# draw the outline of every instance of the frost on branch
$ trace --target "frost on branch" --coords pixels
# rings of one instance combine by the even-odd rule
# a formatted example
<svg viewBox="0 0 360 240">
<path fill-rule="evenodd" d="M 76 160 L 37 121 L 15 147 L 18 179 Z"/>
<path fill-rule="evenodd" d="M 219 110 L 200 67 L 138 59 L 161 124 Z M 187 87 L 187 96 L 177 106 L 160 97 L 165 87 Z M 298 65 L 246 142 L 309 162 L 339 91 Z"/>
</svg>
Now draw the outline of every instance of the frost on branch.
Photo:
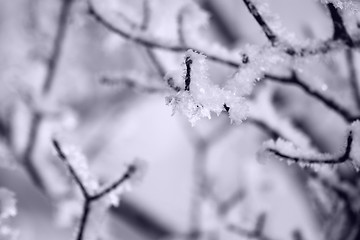
<svg viewBox="0 0 360 240">
<path fill-rule="evenodd" d="M 324 165 L 328 165 L 333 166 L 347 162 L 350 162 L 357 171 L 359 170 L 360 166 L 360 122 L 356 121 L 351 124 L 348 130 L 348 133 L 346 137 L 345 144 L 341 148 L 339 152 L 334 154 L 326 153 L 320 153 L 310 148 L 301 148 L 290 142 L 282 139 L 279 139 L 275 141 L 271 140 L 265 143 L 263 149 L 264 147 L 262 154 L 258 157 L 265 158 L 275 158 L 281 161 L 286 161 L 290 165 L 294 163 L 298 164 L 302 167 L 315 167 Z"/>
<path fill-rule="evenodd" d="M 237 96 L 233 91 L 218 87 L 210 81 L 208 74 L 208 67 L 205 56 L 190 50 L 185 53 L 185 60 L 182 67 L 182 72 L 175 73 L 173 77 L 176 82 L 182 82 L 183 90 L 174 95 L 168 97 L 167 100 L 168 104 L 172 106 L 174 112 L 179 111 L 185 115 L 193 125 L 198 120 L 205 117 L 211 119 L 211 111 L 218 115 L 224 110 L 224 104 L 235 110 L 230 110 L 230 114 L 233 118 L 232 119 L 237 122 L 241 122 L 246 117 L 247 109 L 246 99 L 242 96 Z"/>
<path fill-rule="evenodd" d="M 167 97 L 167 103 L 172 106 L 174 112 L 179 111 L 185 115 L 193 125 L 198 120 L 205 117 L 211 119 L 211 112 L 219 115 L 222 111 L 226 110 L 229 114 L 230 119 L 237 123 L 242 122 L 248 115 L 248 102 L 247 97 L 252 93 L 255 83 L 261 79 L 266 71 L 282 69 L 287 63 L 288 57 L 276 48 L 255 47 L 249 45 L 244 48 L 243 55 L 243 64 L 232 78 L 227 80 L 223 87 L 216 85 L 209 79 L 207 62 L 205 56 L 192 50 L 186 52 L 182 66 L 182 71 L 175 72 L 171 76 L 178 85 L 182 86 L 182 90 L 175 94 Z"/>
<path fill-rule="evenodd" d="M 58 222 L 62 225 L 68 225 L 76 218 L 80 218 L 79 227 L 77 231 L 77 239 L 98 239 L 99 232 L 98 227 L 105 215 L 107 209 L 112 205 L 118 205 L 119 201 L 119 195 L 123 195 L 124 189 L 130 189 L 130 184 L 136 182 L 142 177 L 144 163 L 139 160 L 134 161 L 125 169 L 120 178 L 108 185 L 100 186 L 91 173 L 85 157 L 74 147 L 68 147 L 62 148 L 57 140 L 53 140 L 54 147 L 58 156 L 63 162 L 80 191 L 76 192 L 72 199 L 68 198 L 59 203 L 60 216 L 58 215 Z M 81 195 L 76 194 L 80 192 Z"/>
<path fill-rule="evenodd" d="M 359 3 L 355 1 L 351 0 L 321 0 L 319 1 L 323 4 L 327 4 L 331 3 L 332 4 L 336 7 L 342 10 L 347 10 L 355 12 L 359 12 Z"/>
<path fill-rule="evenodd" d="M 13 240 L 17 238 L 18 233 L 9 226 L 8 226 L 6 222 L 10 217 L 14 217 L 17 213 L 15 194 L 12 192 L 4 188 L 0 188 L 0 239 L 5 240 Z"/>
<path fill-rule="evenodd" d="M 72 169 L 74 169 L 75 173 L 79 178 L 79 179 L 83 184 L 86 189 L 89 193 L 92 193 L 98 190 L 99 186 L 99 184 L 95 177 L 92 174 L 89 167 L 87 158 L 85 156 L 77 147 L 68 145 L 70 146 L 64 146 L 62 150 L 62 153 L 66 156 L 68 164 L 70 165 Z"/>
</svg>

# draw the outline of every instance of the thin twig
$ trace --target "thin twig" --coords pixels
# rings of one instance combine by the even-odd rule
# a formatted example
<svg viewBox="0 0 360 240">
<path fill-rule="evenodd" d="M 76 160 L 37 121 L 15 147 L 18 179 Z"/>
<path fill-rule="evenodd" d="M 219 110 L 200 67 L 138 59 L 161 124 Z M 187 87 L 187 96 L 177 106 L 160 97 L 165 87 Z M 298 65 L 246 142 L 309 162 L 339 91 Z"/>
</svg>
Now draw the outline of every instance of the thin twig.
<svg viewBox="0 0 360 240">
<path fill-rule="evenodd" d="M 124 175 L 122 176 L 116 181 L 106 188 L 104 189 L 100 192 L 94 195 L 89 198 L 91 201 L 95 201 L 101 198 L 115 190 L 121 185 L 131 178 L 136 171 L 137 171 L 136 166 L 132 165 L 130 165 Z"/>
<path fill-rule="evenodd" d="M 89 14 L 99 23 L 112 32 L 117 34 L 125 38 L 150 48 L 154 48 L 166 50 L 174 52 L 184 52 L 189 49 L 193 49 L 194 51 L 202 53 L 207 56 L 207 58 L 215 62 L 218 62 L 227 65 L 231 67 L 238 68 L 244 64 L 242 61 L 239 62 L 227 59 L 222 56 L 210 53 L 203 49 L 199 49 L 194 46 L 186 46 L 176 43 L 167 43 L 164 41 L 159 42 L 159 39 L 152 38 L 146 35 L 142 34 L 133 34 L 128 30 L 122 29 L 107 19 L 101 14 L 98 11 L 92 2 L 93 0 L 88 0 L 89 4 Z M 321 42 L 315 46 L 310 47 L 305 47 L 296 49 L 292 47 L 285 48 L 284 52 L 292 56 L 297 57 L 306 57 L 306 56 L 322 54 L 341 49 L 349 46 L 343 40 L 339 43 L 335 44 L 334 39 L 330 39 Z M 350 37 L 353 43 L 351 48 L 360 48 L 360 37 Z M 270 32 L 266 30 L 270 37 L 271 36 Z M 270 39 L 274 39 L 272 36 Z"/>
<path fill-rule="evenodd" d="M 189 49 L 193 49 L 195 51 L 200 52 L 204 52 L 196 47 L 189 47 L 181 45 L 175 44 L 171 44 L 163 42 L 161 43 L 154 39 L 147 38 L 141 35 L 133 35 L 132 33 L 118 27 L 113 24 L 100 14 L 89 0 L 89 13 L 93 16 L 96 21 L 100 23 L 109 30 L 123 37 L 139 44 L 143 45 L 147 47 L 160 49 L 167 50 L 174 52 L 184 52 Z M 239 64 L 237 62 L 214 55 L 208 53 L 206 54 L 207 58 L 217 62 L 223 63 L 233 67 L 239 67 Z"/>
<path fill-rule="evenodd" d="M 295 85 L 299 87 L 308 94 L 324 104 L 325 105 L 340 115 L 346 122 L 350 123 L 359 119 L 360 119 L 360 116 L 356 116 L 354 115 L 345 108 L 333 100 L 327 97 L 318 91 L 312 88 L 307 84 L 304 81 L 300 80 L 295 71 L 292 71 L 292 75 L 288 77 L 278 76 L 270 74 L 266 74 L 265 73 L 264 78 L 274 81 L 283 83 Z"/>
<path fill-rule="evenodd" d="M 61 148 L 58 141 L 57 140 L 53 140 L 53 145 L 60 159 L 61 159 L 68 169 L 71 175 L 80 189 L 85 198 L 88 198 L 90 195 L 87 190 L 85 186 L 82 182 L 80 178 L 77 174 L 76 171 L 68 160 L 66 155 Z"/>
<path fill-rule="evenodd" d="M 315 157 L 315 156 L 307 158 L 307 157 L 294 156 L 284 153 L 277 149 L 269 148 L 265 150 L 269 152 L 280 158 L 297 163 L 314 164 L 332 165 L 339 164 L 343 163 L 347 161 L 353 161 L 350 157 L 350 153 L 352 148 L 353 136 L 352 132 L 350 131 L 348 135 L 346 143 L 346 147 L 344 151 L 340 156 L 336 157 L 330 157 L 325 159 L 321 157 Z"/>
</svg>

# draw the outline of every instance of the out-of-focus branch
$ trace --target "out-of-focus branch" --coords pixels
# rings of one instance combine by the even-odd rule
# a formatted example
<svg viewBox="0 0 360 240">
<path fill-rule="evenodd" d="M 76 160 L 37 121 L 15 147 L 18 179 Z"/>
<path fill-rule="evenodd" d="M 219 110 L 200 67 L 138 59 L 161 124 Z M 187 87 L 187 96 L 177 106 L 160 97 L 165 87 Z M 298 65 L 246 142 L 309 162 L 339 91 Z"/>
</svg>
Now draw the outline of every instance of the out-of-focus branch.
<svg viewBox="0 0 360 240">
<path fill-rule="evenodd" d="M 96 7 L 93 5 L 92 1 L 89 1 L 89 13 L 93 16 L 95 20 L 101 24 L 109 30 L 123 37 L 139 44 L 143 45 L 147 47 L 160 49 L 167 50 L 174 52 L 184 52 L 188 50 L 188 49 L 192 49 L 198 52 L 205 52 L 195 47 L 187 46 L 180 45 L 176 43 L 165 43 L 165 41 L 160 42 L 159 39 L 154 39 L 142 34 L 133 35 L 130 31 L 120 28 L 116 26 L 116 25 L 109 21 L 97 11 Z M 219 56 L 213 55 L 209 53 L 206 54 L 207 58 L 217 62 L 223 63 L 233 67 L 238 67 L 239 65 L 238 63 L 232 60 L 223 58 Z"/>
<path fill-rule="evenodd" d="M 239 203 L 245 198 L 246 194 L 244 190 L 245 189 L 240 188 L 234 192 L 229 198 L 224 201 L 218 203 L 218 210 L 220 215 L 226 215 L 231 210 Z"/>
<path fill-rule="evenodd" d="M 325 95 L 314 89 L 303 81 L 302 79 L 301 81 L 294 70 L 291 75 L 287 77 L 272 75 L 274 74 L 265 74 L 264 77 L 269 80 L 286 84 L 290 84 L 295 85 L 299 87 L 308 94 L 312 97 L 316 99 L 341 116 L 347 123 L 351 123 L 352 122 L 360 119 L 360 116 L 356 116 L 354 115 L 348 110 L 333 100 L 325 96 Z"/>
<path fill-rule="evenodd" d="M 245 122 L 248 123 L 252 124 L 256 126 L 260 129 L 262 130 L 269 135 L 272 139 L 276 139 L 280 137 L 281 138 L 286 139 L 280 132 L 270 126 L 264 121 L 260 119 L 252 118 L 247 118 Z"/>
<path fill-rule="evenodd" d="M 266 235 L 264 232 L 265 223 L 266 219 L 266 215 L 265 213 L 261 213 L 258 217 L 257 221 L 255 225 L 254 229 L 251 230 L 245 229 L 239 226 L 233 224 L 229 224 L 227 225 L 227 229 L 235 234 L 239 235 L 243 237 L 246 237 L 250 239 L 263 240 L 274 240 L 274 238 L 272 238 Z"/>
<path fill-rule="evenodd" d="M 95 6 L 93 2 L 94 0 L 88 0 L 89 6 L 89 12 L 94 18 L 99 23 L 112 32 L 132 41 L 150 48 L 154 48 L 166 50 L 174 52 L 184 52 L 192 48 L 194 51 L 202 53 L 207 56 L 207 58 L 213 61 L 228 65 L 228 66 L 238 68 L 245 64 L 241 61 L 238 62 L 217 54 L 211 53 L 203 49 L 199 49 L 194 46 L 183 45 L 176 43 L 169 43 L 160 39 L 154 38 L 147 34 L 138 31 L 134 33 L 127 29 L 123 29 L 118 26 L 106 18 Z M 335 43 L 333 38 L 321 42 L 314 46 L 299 48 L 288 47 L 284 49 L 284 52 L 295 57 L 305 57 L 311 55 L 315 55 L 322 54 L 348 47 L 347 43 L 343 41 L 339 43 Z M 350 37 L 353 43 L 351 48 L 360 48 L 360 39 L 357 37 Z M 275 41 L 275 39 L 271 33 L 270 28 L 266 28 L 267 36 L 268 36 Z M 266 23 L 262 20 L 260 25 L 265 29 Z M 262 19 L 261 15 L 257 12 L 257 20 Z"/>
<path fill-rule="evenodd" d="M 57 23 L 57 28 L 54 40 L 51 54 L 47 63 L 47 69 L 45 78 L 44 83 L 42 89 L 42 95 L 45 96 L 49 94 L 53 84 L 58 66 L 67 32 L 68 20 L 74 0 L 62 0 L 61 3 L 61 8 L 59 17 Z M 32 116 L 30 124 L 30 128 L 27 139 L 27 143 L 24 151 L 22 157 L 24 165 L 35 185 L 39 186 L 40 189 L 44 189 L 44 185 L 37 169 L 34 163 L 33 156 L 38 136 L 40 126 L 43 118 L 41 114 L 35 111 Z"/>
<path fill-rule="evenodd" d="M 349 75 L 350 85 L 353 95 L 354 101 L 358 110 L 360 110 L 360 88 L 357 75 L 355 63 L 354 52 L 350 49 L 346 51 L 346 55 L 347 63 L 349 71 Z"/>
</svg>

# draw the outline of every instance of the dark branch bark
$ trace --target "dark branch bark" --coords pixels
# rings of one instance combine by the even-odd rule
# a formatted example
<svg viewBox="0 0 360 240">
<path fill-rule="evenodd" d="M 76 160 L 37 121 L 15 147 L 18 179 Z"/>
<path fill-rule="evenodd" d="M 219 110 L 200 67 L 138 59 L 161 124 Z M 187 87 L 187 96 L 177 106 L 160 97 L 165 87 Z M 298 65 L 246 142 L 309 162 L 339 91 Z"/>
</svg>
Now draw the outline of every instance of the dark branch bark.
<svg viewBox="0 0 360 240">
<path fill-rule="evenodd" d="M 191 66 L 193 62 L 193 61 L 190 56 L 186 56 L 185 61 L 186 71 L 185 80 L 184 78 L 185 82 L 185 91 L 190 91 L 191 77 Z"/>
<path fill-rule="evenodd" d="M 356 116 L 354 115 L 345 108 L 336 102 L 322 94 L 316 90 L 312 88 L 303 81 L 298 78 L 297 74 L 293 71 L 291 76 L 288 77 L 278 76 L 270 74 L 265 74 L 264 77 L 270 80 L 287 84 L 291 84 L 295 85 L 299 87 L 308 94 L 316 99 L 341 116 L 346 122 L 350 123 L 359 119 L 360 119 L 360 116 Z"/>
<path fill-rule="evenodd" d="M 333 39 L 336 40 L 340 40 L 344 42 L 347 46 L 351 47 L 353 46 L 353 42 L 350 36 L 347 31 L 342 18 L 336 7 L 331 3 L 328 3 L 327 6 L 329 10 L 333 24 Z"/>
<path fill-rule="evenodd" d="M 243 0 L 244 3 L 248 9 L 251 14 L 255 19 L 268 39 L 272 44 L 273 45 L 275 45 L 278 40 L 277 36 L 275 34 L 268 25 L 265 21 L 261 14 L 259 12 L 257 8 L 251 1 L 252 0 Z"/>
<path fill-rule="evenodd" d="M 80 219 L 80 223 L 76 238 L 76 240 L 80 240 L 84 239 L 85 232 L 86 228 L 85 230 L 87 224 L 91 209 L 90 206 L 91 202 L 87 200 L 86 200 L 83 206 L 83 209 L 82 214 Z"/>
</svg>

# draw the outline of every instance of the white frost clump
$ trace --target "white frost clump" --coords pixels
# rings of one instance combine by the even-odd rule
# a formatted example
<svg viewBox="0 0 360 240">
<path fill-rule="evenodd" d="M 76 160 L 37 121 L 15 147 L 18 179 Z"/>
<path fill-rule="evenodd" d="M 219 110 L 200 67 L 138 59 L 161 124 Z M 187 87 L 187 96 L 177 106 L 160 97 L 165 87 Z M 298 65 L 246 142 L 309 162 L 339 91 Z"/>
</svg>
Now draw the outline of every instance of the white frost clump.
<svg viewBox="0 0 360 240">
<path fill-rule="evenodd" d="M 265 72 L 271 72 L 275 70 L 280 69 L 284 66 L 289 62 L 289 57 L 277 48 L 269 47 L 261 47 L 250 45 L 246 45 L 243 50 L 243 54 L 247 56 L 250 62 L 240 67 L 238 71 L 233 78 L 228 81 L 225 88 L 229 90 L 235 91 L 236 95 L 249 95 L 252 91 L 256 82 L 262 78 Z"/>
<path fill-rule="evenodd" d="M 181 111 L 190 121 L 193 125 L 198 120 L 205 117 L 211 119 L 211 112 L 212 112 L 218 115 L 224 110 L 224 103 L 230 108 L 229 114 L 231 119 L 237 122 L 240 122 L 246 118 L 247 112 L 247 103 L 244 96 L 238 95 L 232 90 L 219 87 L 211 82 L 208 76 L 208 67 L 206 61 L 206 57 L 203 55 L 190 50 L 186 52 L 185 58 L 190 58 L 192 62 L 191 66 L 190 75 L 191 81 L 189 87 L 189 91 L 183 90 L 174 95 L 167 97 L 167 103 L 173 107 L 173 111 Z M 185 80 L 187 72 L 187 67 L 185 62 L 181 73 L 175 73 L 174 76 L 177 82 L 184 82 L 184 89 L 185 87 Z"/>
<path fill-rule="evenodd" d="M 0 239 L 5 240 L 12 240 L 17 239 L 18 235 L 18 232 L 14 230 L 6 224 L 6 222 L 10 217 L 14 217 L 17 213 L 16 201 L 14 193 L 4 188 L 0 188 Z"/>
<path fill-rule="evenodd" d="M 359 4 L 355 2 L 352 0 L 320 0 L 321 3 L 324 4 L 332 3 L 334 6 L 342 10 L 349 10 L 355 12 L 359 12 Z"/>
<path fill-rule="evenodd" d="M 262 47 L 257 47 L 249 45 L 244 48 L 243 55 L 245 59 L 248 58 L 248 62 L 246 62 L 239 68 L 238 72 L 221 87 L 211 82 L 208 75 L 208 68 L 205 56 L 188 49 L 185 55 L 185 59 L 191 59 L 192 61 L 190 72 L 191 81 L 188 90 L 185 90 L 185 84 L 188 67 L 184 62 L 181 72 L 177 71 L 171 76 L 177 83 L 181 83 L 183 90 L 167 98 L 167 103 L 172 106 L 174 112 L 179 111 L 183 113 L 190 121 L 193 125 L 198 120 L 202 118 L 211 118 L 211 112 L 219 115 L 222 111 L 227 110 L 231 120 L 238 123 L 243 121 L 248 116 L 249 108 L 247 98 L 252 92 L 256 82 L 262 78 L 265 72 L 276 70 L 284 66 L 289 62 L 288 57 L 276 48 Z"/>
</svg>

